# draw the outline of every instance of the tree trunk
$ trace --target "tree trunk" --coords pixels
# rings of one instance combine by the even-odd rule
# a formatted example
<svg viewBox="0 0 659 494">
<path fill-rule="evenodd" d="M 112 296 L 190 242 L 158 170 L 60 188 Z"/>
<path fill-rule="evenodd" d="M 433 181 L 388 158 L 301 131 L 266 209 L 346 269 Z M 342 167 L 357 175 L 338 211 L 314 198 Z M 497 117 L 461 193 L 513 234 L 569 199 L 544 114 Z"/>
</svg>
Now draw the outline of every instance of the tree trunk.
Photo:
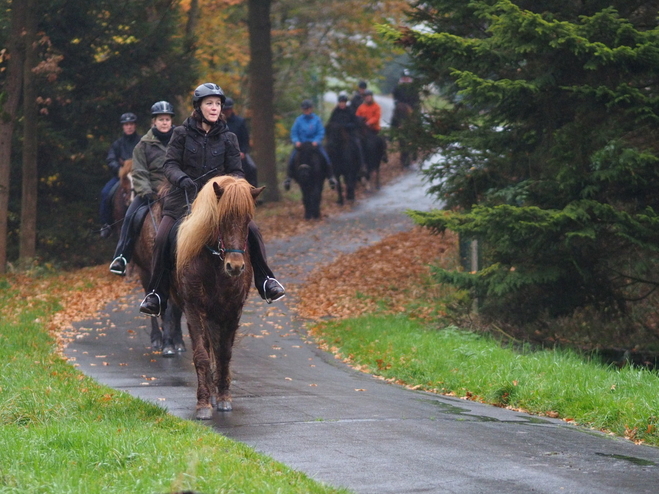
<svg viewBox="0 0 659 494">
<path fill-rule="evenodd" d="M 252 117 L 251 123 L 254 154 L 259 170 L 259 176 L 263 178 L 267 187 L 261 197 L 266 201 L 278 201 L 280 197 L 278 186 L 276 163 L 274 120 L 274 81 L 272 59 L 270 9 L 272 0 L 248 0 L 249 13 L 248 17 L 250 52 L 251 57 L 249 67 L 249 92 Z"/>
<path fill-rule="evenodd" d="M 19 258 L 23 266 L 36 256 L 36 236 L 38 175 L 37 160 L 37 121 L 38 111 L 36 101 L 36 90 L 34 68 L 38 63 L 37 44 L 37 0 L 27 0 L 25 48 L 26 53 L 23 76 L 23 106 L 24 110 L 23 145 L 21 213 Z"/>
<path fill-rule="evenodd" d="M 24 52 L 23 38 L 26 4 L 21 1 L 12 2 L 11 11 L 11 31 L 7 44 L 8 55 L 9 59 L 5 83 L 2 89 L 2 96 L 4 100 L 0 114 L 0 274 L 6 273 L 7 254 L 8 215 L 12 136 L 21 93 Z"/>
</svg>

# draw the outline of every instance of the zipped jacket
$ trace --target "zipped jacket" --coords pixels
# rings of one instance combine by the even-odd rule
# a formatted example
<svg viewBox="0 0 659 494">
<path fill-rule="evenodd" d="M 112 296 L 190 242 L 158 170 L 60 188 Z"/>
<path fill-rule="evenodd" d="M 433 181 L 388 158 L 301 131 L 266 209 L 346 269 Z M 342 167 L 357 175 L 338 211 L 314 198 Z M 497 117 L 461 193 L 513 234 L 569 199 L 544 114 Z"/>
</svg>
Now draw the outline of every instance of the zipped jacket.
<svg viewBox="0 0 659 494">
<path fill-rule="evenodd" d="M 141 197 L 147 197 L 151 194 L 156 193 L 166 180 L 163 169 L 166 151 L 166 147 L 159 139 L 154 136 L 152 129 L 150 129 L 141 139 L 133 151 L 133 159 L 132 172 L 133 188 L 136 194 Z"/>
</svg>

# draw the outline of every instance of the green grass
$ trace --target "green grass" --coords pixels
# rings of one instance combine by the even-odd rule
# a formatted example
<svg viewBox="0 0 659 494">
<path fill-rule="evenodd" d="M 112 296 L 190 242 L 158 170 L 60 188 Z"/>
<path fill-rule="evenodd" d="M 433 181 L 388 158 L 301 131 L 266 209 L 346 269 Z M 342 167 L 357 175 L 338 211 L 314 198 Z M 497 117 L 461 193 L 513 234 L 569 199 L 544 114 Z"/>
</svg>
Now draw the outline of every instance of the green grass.
<svg viewBox="0 0 659 494">
<path fill-rule="evenodd" d="M 503 347 L 492 338 L 450 327 L 440 330 L 432 329 L 404 316 L 365 316 L 357 319 L 323 323 L 313 329 L 311 333 L 329 347 L 336 347 L 344 357 L 378 375 L 429 391 L 468 397 L 491 404 L 523 409 L 533 413 L 560 417 L 584 425 L 659 446 L 657 427 L 659 421 L 659 378 L 655 372 L 633 367 L 611 367 L 568 350 L 518 351 Z"/>
<path fill-rule="evenodd" d="M 54 353 L 54 343 L 41 324 L 59 307 L 54 299 L 35 303 L 33 299 L 23 307 L 18 318 L 9 322 L 6 316 L 0 323 L 0 493 L 168 493 L 189 490 L 202 493 L 313 493 L 346 492 L 321 485 L 244 445 L 230 440 L 197 423 L 186 421 L 169 415 L 161 408 L 100 385 L 83 375 Z M 0 288 L 0 303 L 19 304 L 12 295 L 11 284 L 1 283 Z"/>
</svg>

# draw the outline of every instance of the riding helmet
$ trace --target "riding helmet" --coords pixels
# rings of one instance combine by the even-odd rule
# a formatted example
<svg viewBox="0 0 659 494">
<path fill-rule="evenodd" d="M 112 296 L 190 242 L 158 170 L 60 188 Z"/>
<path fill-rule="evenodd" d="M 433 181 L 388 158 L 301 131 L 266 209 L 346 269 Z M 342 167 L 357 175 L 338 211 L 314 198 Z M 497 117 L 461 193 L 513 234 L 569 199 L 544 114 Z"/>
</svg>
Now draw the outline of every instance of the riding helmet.
<svg viewBox="0 0 659 494">
<path fill-rule="evenodd" d="M 367 88 L 367 84 L 364 80 L 360 80 L 358 84 L 358 88 L 365 89 Z"/>
<path fill-rule="evenodd" d="M 206 97 L 212 96 L 216 96 L 220 98 L 223 105 L 225 104 L 226 98 L 221 88 L 217 85 L 213 83 L 204 83 L 197 87 L 194 92 L 192 100 L 194 108 L 199 108 L 201 100 Z"/>
<path fill-rule="evenodd" d="M 234 105 L 234 100 L 228 97 L 227 97 L 223 106 L 224 109 L 233 109 Z"/>
<path fill-rule="evenodd" d="M 159 101 L 152 105 L 151 110 L 151 114 L 153 117 L 164 114 L 171 115 L 173 116 L 175 114 L 173 106 L 169 102 L 165 101 Z"/>
<path fill-rule="evenodd" d="M 306 99 L 302 101 L 301 106 L 302 109 L 308 109 L 313 107 L 313 103 L 310 99 Z"/>
<path fill-rule="evenodd" d="M 133 123 L 137 121 L 137 116 L 133 113 L 129 112 L 121 115 L 120 119 L 120 123 L 122 124 L 127 123 Z"/>
<path fill-rule="evenodd" d="M 348 101 L 348 97 L 344 94 L 342 94 L 338 96 L 338 102 L 346 102 Z"/>
<path fill-rule="evenodd" d="M 365 96 L 373 96 L 373 91 L 369 90 L 367 90 L 362 94 Z"/>
</svg>

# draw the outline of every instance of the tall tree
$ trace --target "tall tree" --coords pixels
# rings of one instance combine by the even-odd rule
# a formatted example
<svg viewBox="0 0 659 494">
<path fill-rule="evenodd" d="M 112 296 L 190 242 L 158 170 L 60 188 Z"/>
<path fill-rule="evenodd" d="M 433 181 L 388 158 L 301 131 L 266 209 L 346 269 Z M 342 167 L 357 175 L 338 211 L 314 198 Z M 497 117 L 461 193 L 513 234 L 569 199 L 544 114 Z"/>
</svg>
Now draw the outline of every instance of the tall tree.
<svg viewBox="0 0 659 494">
<path fill-rule="evenodd" d="M 24 36 L 26 3 L 21 1 L 14 1 L 11 6 L 10 29 L 5 57 L 8 61 L 5 79 L 3 83 L 1 96 L 2 106 L 0 118 L 0 273 L 6 273 L 7 257 L 7 249 L 9 193 L 11 169 L 11 162 L 12 140 L 16 117 L 20 99 L 22 82 L 24 53 L 23 42 Z"/>
<path fill-rule="evenodd" d="M 249 16 L 248 20 L 250 45 L 249 84 L 249 90 L 252 113 L 252 137 L 255 157 L 259 165 L 259 171 L 267 186 L 262 197 L 267 201 L 279 201 L 279 195 L 276 165 L 274 116 L 274 81 L 272 57 L 270 10 L 271 6 L 271 0 L 249 0 Z"/>
<path fill-rule="evenodd" d="M 409 49 L 423 81 L 441 89 L 451 104 L 426 116 L 426 140 L 442 151 L 442 159 L 429 169 L 430 178 L 437 179 L 431 190 L 455 211 L 416 215 L 420 222 L 441 230 L 447 228 L 483 239 L 486 268 L 479 273 L 439 272 L 440 279 L 472 290 L 483 303 L 483 313 L 501 320 L 530 321 L 544 315 L 561 316 L 583 307 L 596 308 L 609 315 L 627 312 L 632 301 L 645 297 L 658 286 L 659 246 L 659 145 L 659 32 L 656 1 L 490 1 L 429 0 L 417 3 L 412 22 L 424 30 L 388 30 L 392 39 Z"/>
<path fill-rule="evenodd" d="M 37 118 L 38 114 L 35 70 L 38 62 L 37 32 L 38 14 L 38 2 L 34 0 L 26 0 L 27 6 L 25 28 L 25 47 L 26 51 L 23 75 L 23 115 L 22 182 L 19 259 L 24 263 L 28 262 L 36 256 L 38 171 L 37 160 L 38 141 L 37 136 Z"/>
</svg>

